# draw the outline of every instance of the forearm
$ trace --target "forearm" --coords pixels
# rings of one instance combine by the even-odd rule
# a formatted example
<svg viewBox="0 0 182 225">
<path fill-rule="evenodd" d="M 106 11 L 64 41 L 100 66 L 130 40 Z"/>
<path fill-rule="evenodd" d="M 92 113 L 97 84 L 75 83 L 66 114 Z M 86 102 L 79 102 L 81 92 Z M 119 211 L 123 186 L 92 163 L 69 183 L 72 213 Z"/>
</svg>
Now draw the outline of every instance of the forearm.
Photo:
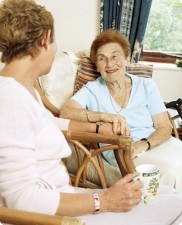
<svg viewBox="0 0 182 225">
<path fill-rule="evenodd" d="M 130 136 L 131 132 L 129 127 L 126 121 L 125 117 L 124 117 L 120 115 L 102 112 L 98 112 L 92 111 L 85 109 L 83 109 L 81 105 L 76 102 L 72 100 L 70 100 L 62 107 L 60 115 L 61 118 L 65 118 L 77 121 L 93 123 L 100 122 L 100 121 L 106 123 L 112 123 L 113 128 L 112 129 L 112 133 L 117 134 L 121 134 L 126 136 Z"/>
<path fill-rule="evenodd" d="M 150 143 L 151 147 L 151 149 L 162 143 L 168 139 L 170 138 L 172 130 L 170 127 L 162 127 L 157 129 L 155 129 L 157 130 L 153 132 L 147 139 Z M 146 144 L 147 146 L 147 143 Z"/>
<path fill-rule="evenodd" d="M 100 119 L 103 113 L 90 111 L 85 109 L 75 108 L 64 108 L 64 106 L 61 110 L 61 112 L 59 116 L 59 117 L 73 120 L 77 121 L 86 122 L 94 122 L 92 123 L 97 122 L 102 120 Z"/>
<path fill-rule="evenodd" d="M 68 130 L 72 130 L 80 132 L 88 132 L 95 133 L 96 131 L 96 124 L 94 123 L 82 122 L 74 121 L 70 121 L 69 123 Z"/>
<path fill-rule="evenodd" d="M 132 144 L 132 158 L 134 158 L 139 154 L 140 154 L 144 151 L 151 150 L 155 147 L 162 143 L 169 138 L 170 138 L 171 134 L 171 130 L 169 126 L 169 128 L 160 127 L 162 128 L 159 128 L 150 135 L 147 137 L 143 137 L 145 138 L 149 141 L 150 145 L 150 149 L 147 148 L 149 148 L 149 144 L 145 141 L 140 141 L 142 140 L 137 141 Z"/>
<path fill-rule="evenodd" d="M 89 214 L 93 214 L 93 213 L 95 210 L 94 199 L 92 194 L 73 194 L 61 193 L 60 200 L 60 202 L 57 210 L 56 215 L 65 216 L 76 216 Z M 101 205 L 100 206 L 100 212 L 104 212 L 107 211 L 102 203 L 102 193 L 99 193 L 99 197 Z"/>
<path fill-rule="evenodd" d="M 99 213 L 108 212 L 126 212 L 131 210 L 135 205 L 139 203 L 141 198 L 142 194 L 140 190 L 143 186 L 142 182 L 138 180 L 131 182 L 133 178 L 139 174 L 135 172 L 136 173 L 129 174 L 119 180 L 113 185 L 109 188 L 104 190 L 102 193 L 98 193 L 100 204 L 100 208 Z M 57 210 L 56 215 L 67 216 L 76 216 L 94 213 L 95 209 L 94 198 L 92 194 L 75 194 L 61 193 L 59 205 Z M 94 193 L 94 188 L 93 191 Z"/>
</svg>

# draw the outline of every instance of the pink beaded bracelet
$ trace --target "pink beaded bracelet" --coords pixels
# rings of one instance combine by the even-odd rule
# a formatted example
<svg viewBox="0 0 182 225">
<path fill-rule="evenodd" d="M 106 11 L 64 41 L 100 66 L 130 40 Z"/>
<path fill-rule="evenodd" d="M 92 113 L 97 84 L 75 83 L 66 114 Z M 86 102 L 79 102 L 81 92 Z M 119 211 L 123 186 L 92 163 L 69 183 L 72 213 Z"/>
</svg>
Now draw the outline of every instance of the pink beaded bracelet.
<svg viewBox="0 0 182 225">
<path fill-rule="evenodd" d="M 100 210 L 100 204 L 99 197 L 98 193 L 93 193 L 94 202 L 95 206 L 95 210 L 93 214 L 98 214 Z"/>
</svg>

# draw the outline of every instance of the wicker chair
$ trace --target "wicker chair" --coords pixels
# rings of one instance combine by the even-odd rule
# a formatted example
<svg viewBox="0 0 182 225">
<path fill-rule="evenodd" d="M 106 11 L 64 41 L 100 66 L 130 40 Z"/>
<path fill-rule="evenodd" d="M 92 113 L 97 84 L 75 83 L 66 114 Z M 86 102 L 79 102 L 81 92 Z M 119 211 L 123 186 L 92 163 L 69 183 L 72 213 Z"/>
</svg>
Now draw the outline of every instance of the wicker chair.
<svg viewBox="0 0 182 225">
<path fill-rule="evenodd" d="M 37 213 L 21 211 L 19 210 L 15 210 L 2 207 L 0 207 L 0 222 L 3 223 L 11 224 L 16 225 L 85 225 L 85 223 L 83 220 L 76 218 L 69 217 L 63 216 L 54 216 Z"/>
<path fill-rule="evenodd" d="M 178 100 L 170 102 L 164 102 L 165 105 L 167 109 L 168 109 L 172 110 L 176 112 L 175 115 L 170 115 L 172 114 L 168 113 L 169 118 L 173 127 L 173 132 L 175 137 L 179 139 L 180 139 L 179 135 L 175 122 L 176 119 L 181 118 L 182 120 L 182 99 L 179 98 Z"/>
<path fill-rule="evenodd" d="M 66 138 L 68 142 L 73 143 L 75 148 L 77 157 L 78 165 L 78 169 L 77 173 L 73 176 L 71 176 L 71 180 L 73 185 L 77 187 L 96 188 L 100 188 L 98 185 L 87 182 L 86 172 L 88 163 L 91 162 L 95 168 L 99 176 L 101 183 L 101 188 L 108 188 L 107 187 L 106 180 L 102 158 L 100 154 L 101 153 L 108 150 L 113 149 L 121 174 L 124 176 L 129 173 L 135 172 L 135 167 L 132 160 L 131 155 L 131 147 L 132 139 L 128 137 L 124 137 L 116 135 L 112 135 L 98 134 L 84 132 L 62 131 Z M 104 143 L 109 145 L 99 148 L 97 143 Z M 97 156 L 97 161 L 95 157 L 95 156 Z M 81 155 L 80 150 L 83 154 Z M 65 162 L 66 164 L 66 159 Z"/>
</svg>

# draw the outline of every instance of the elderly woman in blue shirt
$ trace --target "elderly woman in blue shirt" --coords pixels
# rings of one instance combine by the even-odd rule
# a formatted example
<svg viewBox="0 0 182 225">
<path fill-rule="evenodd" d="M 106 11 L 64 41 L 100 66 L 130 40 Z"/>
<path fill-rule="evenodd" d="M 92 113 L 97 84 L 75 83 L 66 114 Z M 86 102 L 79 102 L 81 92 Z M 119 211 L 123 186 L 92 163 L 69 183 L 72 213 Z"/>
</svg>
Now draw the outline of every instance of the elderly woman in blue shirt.
<svg viewBox="0 0 182 225">
<path fill-rule="evenodd" d="M 180 194 L 182 194 L 182 181 L 181 177 L 182 171 L 182 142 L 174 137 L 171 137 L 172 127 L 169 120 L 166 109 L 163 102 L 158 89 L 156 85 L 152 79 L 140 78 L 125 72 L 125 68 L 130 64 L 130 45 L 126 37 L 125 37 L 116 30 L 110 29 L 103 32 L 96 37 L 92 44 L 90 54 L 91 60 L 96 64 L 97 70 L 102 75 L 95 81 L 89 82 L 68 101 L 62 108 L 60 117 L 82 121 L 96 123 L 97 131 L 101 130 L 106 122 L 111 122 L 113 129 L 113 133 L 132 137 L 134 141 L 132 145 L 132 157 L 136 166 L 145 163 L 151 163 L 160 166 L 161 183 L 169 185 L 177 189 Z M 113 166 L 118 166 L 112 150 L 103 153 L 104 158 Z"/>
</svg>

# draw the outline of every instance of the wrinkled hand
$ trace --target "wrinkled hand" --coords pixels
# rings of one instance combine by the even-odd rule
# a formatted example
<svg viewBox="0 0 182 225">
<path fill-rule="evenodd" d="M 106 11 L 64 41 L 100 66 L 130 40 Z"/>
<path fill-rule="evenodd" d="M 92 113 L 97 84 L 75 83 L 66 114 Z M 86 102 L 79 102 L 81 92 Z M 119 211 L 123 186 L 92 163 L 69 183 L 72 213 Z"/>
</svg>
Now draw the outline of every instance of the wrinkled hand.
<svg viewBox="0 0 182 225">
<path fill-rule="evenodd" d="M 126 136 L 130 136 L 131 135 L 131 131 L 129 126 L 126 121 L 126 118 L 124 116 L 115 114 L 103 113 L 101 116 L 100 120 L 106 123 L 112 123 L 112 129 L 114 134 L 118 134 Z"/>
<path fill-rule="evenodd" d="M 132 178 L 138 174 L 136 171 L 135 173 L 129 174 L 124 177 L 117 182 L 103 193 L 102 198 L 102 202 L 101 208 L 102 206 L 104 207 L 104 211 L 117 212 L 126 212 L 131 210 L 135 205 L 139 203 L 142 195 L 142 193 L 139 189 L 143 187 L 143 183 L 140 180 L 132 181 Z"/>
<path fill-rule="evenodd" d="M 146 143 L 143 141 L 137 141 L 133 143 L 132 142 L 131 153 L 132 158 L 133 160 L 136 156 L 137 158 L 137 155 L 143 153 L 141 152 L 146 151 L 146 145 L 145 147 Z"/>
</svg>

